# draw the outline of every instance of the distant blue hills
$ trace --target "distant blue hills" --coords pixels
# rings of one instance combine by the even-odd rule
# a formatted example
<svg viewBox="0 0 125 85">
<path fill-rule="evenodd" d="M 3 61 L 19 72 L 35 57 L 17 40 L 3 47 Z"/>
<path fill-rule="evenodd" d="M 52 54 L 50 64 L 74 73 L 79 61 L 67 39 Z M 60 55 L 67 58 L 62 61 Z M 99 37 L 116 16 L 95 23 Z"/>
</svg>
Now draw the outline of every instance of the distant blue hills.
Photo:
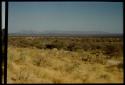
<svg viewBox="0 0 125 85">
<path fill-rule="evenodd" d="M 9 35 L 14 35 L 17 36 L 15 35 L 19 36 L 17 35 L 22 36 L 123 36 L 123 34 L 121 33 L 111 33 L 100 31 L 57 31 L 51 30 L 53 31 L 41 31 L 43 32 L 37 31 L 22 31 L 13 33 L 9 33 Z"/>
</svg>

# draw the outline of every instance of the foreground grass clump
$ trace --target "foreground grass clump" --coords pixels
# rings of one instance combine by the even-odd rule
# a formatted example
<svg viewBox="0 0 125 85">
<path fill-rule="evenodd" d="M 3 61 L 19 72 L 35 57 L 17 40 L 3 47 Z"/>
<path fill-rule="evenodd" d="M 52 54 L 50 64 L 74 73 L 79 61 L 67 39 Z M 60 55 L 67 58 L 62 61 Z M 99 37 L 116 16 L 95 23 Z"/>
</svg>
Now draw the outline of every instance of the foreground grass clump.
<svg viewBox="0 0 125 85">
<path fill-rule="evenodd" d="M 123 58 L 120 54 L 118 58 L 110 58 L 106 57 L 109 55 L 105 55 L 97 50 L 98 52 L 90 50 L 92 51 L 87 51 L 80 49 L 76 51 L 72 51 L 63 49 L 59 49 L 55 48 L 49 49 L 42 48 L 40 49 L 36 47 L 21 47 L 10 45 L 8 47 L 8 63 L 7 74 L 8 72 L 7 81 L 9 83 L 123 83 L 123 66 L 122 68 L 123 62 Z"/>
</svg>

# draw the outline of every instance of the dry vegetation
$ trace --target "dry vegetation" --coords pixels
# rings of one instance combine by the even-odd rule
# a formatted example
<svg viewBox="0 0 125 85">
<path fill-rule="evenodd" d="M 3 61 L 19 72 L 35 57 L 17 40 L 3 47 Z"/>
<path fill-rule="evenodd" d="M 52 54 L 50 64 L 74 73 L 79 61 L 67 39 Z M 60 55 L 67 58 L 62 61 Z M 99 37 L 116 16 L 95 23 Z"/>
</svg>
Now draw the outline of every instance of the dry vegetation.
<svg viewBox="0 0 125 85">
<path fill-rule="evenodd" d="M 103 38 L 77 37 L 9 37 L 8 48 L 8 70 L 7 82 L 10 83 L 123 83 L 123 42 L 122 38 L 114 37 L 116 38 L 111 38 L 107 37 Z"/>
</svg>

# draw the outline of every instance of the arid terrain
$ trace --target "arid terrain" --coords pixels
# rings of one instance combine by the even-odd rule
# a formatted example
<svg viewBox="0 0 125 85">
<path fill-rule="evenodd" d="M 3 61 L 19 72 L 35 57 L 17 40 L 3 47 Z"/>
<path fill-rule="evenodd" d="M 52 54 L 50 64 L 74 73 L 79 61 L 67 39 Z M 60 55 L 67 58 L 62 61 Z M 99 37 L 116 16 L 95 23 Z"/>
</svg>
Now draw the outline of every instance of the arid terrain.
<svg viewBox="0 0 125 85">
<path fill-rule="evenodd" d="M 36 37 L 28 36 L 9 36 L 8 39 L 8 54 L 7 83 L 123 83 L 123 77 L 124 79 L 123 72 L 123 38 L 119 37 L 40 37 L 34 36 Z"/>
</svg>

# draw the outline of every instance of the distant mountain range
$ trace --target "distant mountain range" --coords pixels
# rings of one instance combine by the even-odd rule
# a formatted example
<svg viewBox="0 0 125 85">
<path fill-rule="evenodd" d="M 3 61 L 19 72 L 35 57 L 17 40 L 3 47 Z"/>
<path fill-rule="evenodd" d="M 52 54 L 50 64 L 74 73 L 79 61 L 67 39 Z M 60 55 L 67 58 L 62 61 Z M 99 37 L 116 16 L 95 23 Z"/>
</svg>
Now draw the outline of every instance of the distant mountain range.
<svg viewBox="0 0 125 85">
<path fill-rule="evenodd" d="M 99 31 L 56 31 L 52 30 L 54 31 L 45 31 L 41 32 L 35 31 L 24 31 L 13 33 L 9 33 L 9 35 L 14 35 L 27 36 L 31 36 L 29 35 L 36 36 L 121 36 L 124 34 L 118 33 L 111 33 Z"/>
</svg>

